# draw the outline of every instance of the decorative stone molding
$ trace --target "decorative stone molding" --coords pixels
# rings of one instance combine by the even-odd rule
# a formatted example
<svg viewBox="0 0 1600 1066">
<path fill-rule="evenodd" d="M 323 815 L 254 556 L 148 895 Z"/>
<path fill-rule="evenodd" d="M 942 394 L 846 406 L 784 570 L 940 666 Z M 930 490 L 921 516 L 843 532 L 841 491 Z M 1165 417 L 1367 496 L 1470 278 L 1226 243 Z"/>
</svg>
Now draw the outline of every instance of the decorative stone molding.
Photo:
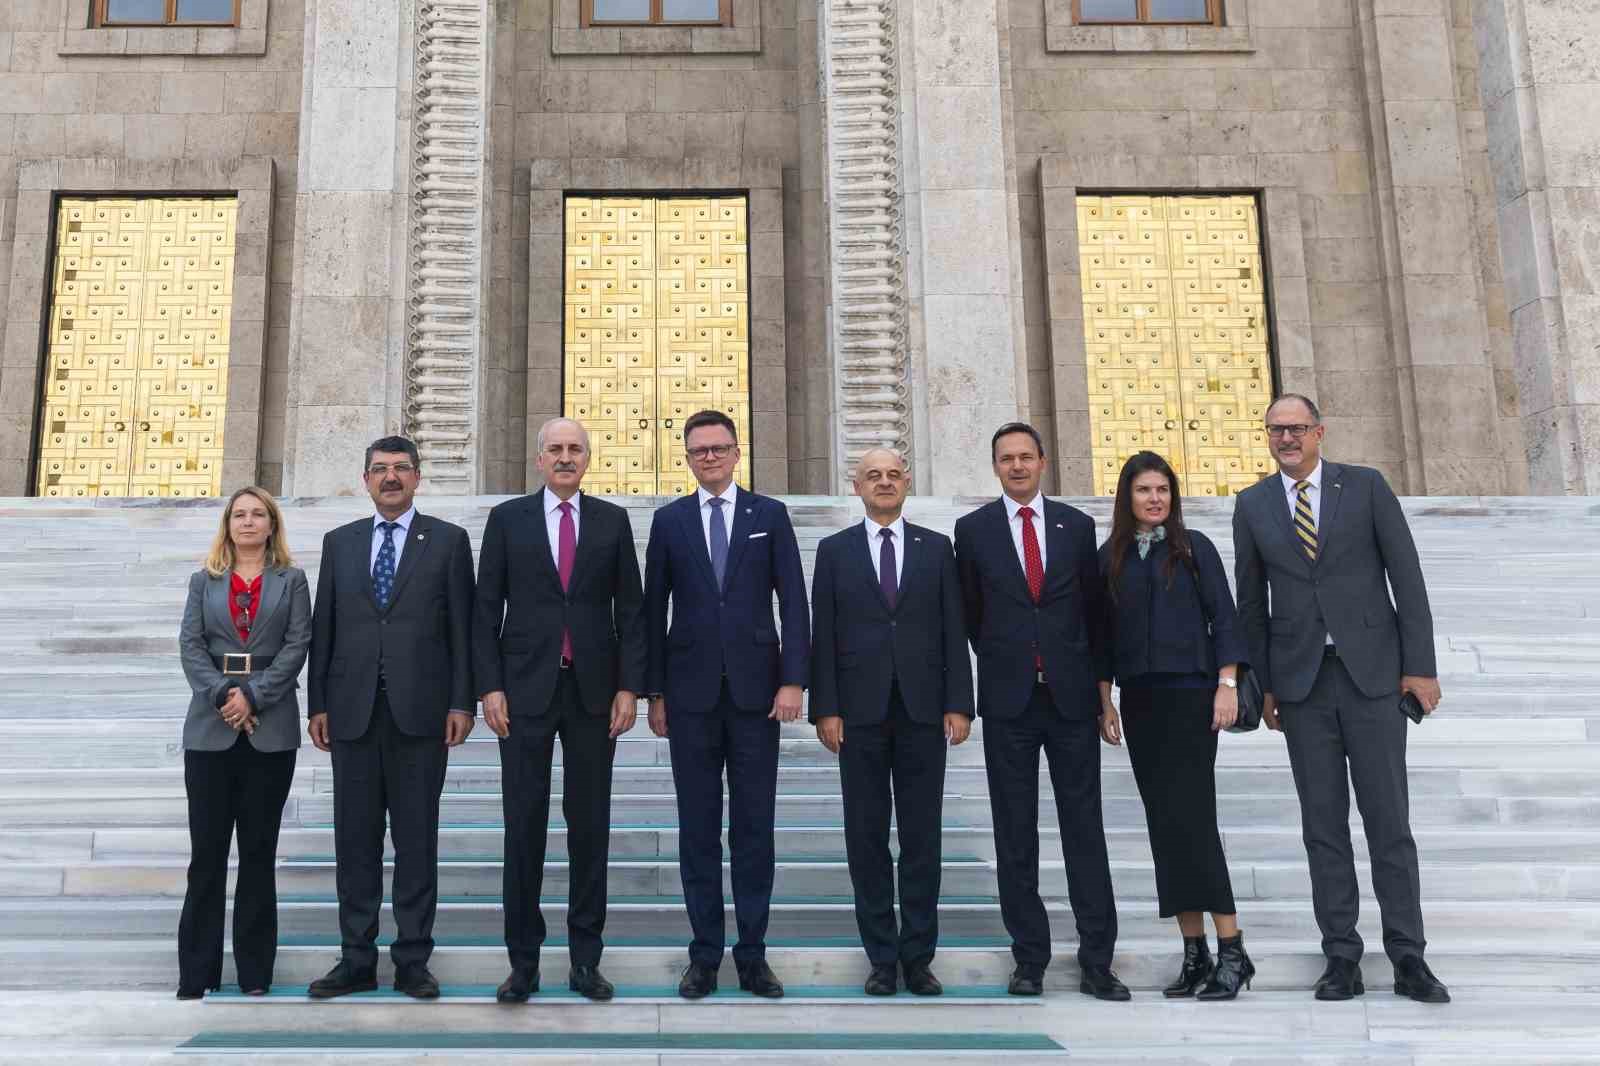
<svg viewBox="0 0 1600 1066">
<path fill-rule="evenodd" d="M 403 411 L 405 428 L 418 443 L 432 492 L 461 494 L 475 491 L 477 386 L 481 333 L 480 322 L 487 52 L 487 14 L 482 0 L 418 0 L 417 13 L 411 171 L 409 195 L 409 274 L 406 298 L 406 354 Z"/>
<path fill-rule="evenodd" d="M 1105 53 L 1141 53 L 1164 52 L 1215 53 L 1256 51 L 1250 26 L 1250 0 L 1224 0 L 1223 25 L 1098 25 L 1074 24 L 1072 18 L 1072 0 L 1044 0 L 1047 52 Z M 1268 3 L 1279 3 L 1283 0 L 1263 0 Z"/>
<path fill-rule="evenodd" d="M 900 134 L 900 71 L 897 56 L 897 0 L 826 0 L 822 37 L 824 131 L 827 142 L 826 199 L 830 253 L 830 338 L 834 363 L 835 464 L 842 485 L 857 459 L 870 448 L 887 445 L 911 457 L 912 418 L 909 400 L 905 233 Z"/>
<path fill-rule="evenodd" d="M 581 0 L 555 0 L 551 5 L 551 52 L 556 55 L 624 55 L 753 54 L 762 51 L 761 0 L 733 0 L 731 26 L 616 26 L 596 25 L 584 27 L 581 23 Z"/>
<path fill-rule="evenodd" d="M 60 31 L 57 54 L 73 56 L 261 56 L 267 51 L 267 0 L 239 0 L 239 22 L 237 26 L 131 26 L 97 27 L 89 24 L 93 5 L 85 0 L 59 0 L 61 6 Z"/>
</svg>

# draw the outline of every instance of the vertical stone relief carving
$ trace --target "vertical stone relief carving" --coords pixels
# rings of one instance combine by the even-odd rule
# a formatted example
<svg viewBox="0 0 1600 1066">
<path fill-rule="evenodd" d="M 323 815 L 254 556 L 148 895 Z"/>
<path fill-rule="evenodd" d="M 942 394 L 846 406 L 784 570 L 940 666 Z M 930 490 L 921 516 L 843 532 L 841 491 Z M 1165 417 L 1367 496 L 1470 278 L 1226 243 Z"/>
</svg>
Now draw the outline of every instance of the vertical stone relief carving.
<svg viewBox="0 0 1600 1066">
<path fill-rule="evenodd" d="M 858 457 L 871 447 L 891 446 L 911 457 L 912 439 L 908 384 L 906 272 L 900 150 L 900 104 L 896 0 L 826 0 L 820 34 L 827 157 L 826 186 L 830 258 L 830 327 L 834 361 L 835 455 L 841 487 Z"/>
<path fill-rule="evenodd" d="M 477 387 L 479 358 L 487 47 L 487 14 L 482 0 L 417 0 L 417 15 L 409 203 L 409 257 L 404 414 L 406 429 L 418 443 L 431 491 L 464 495 L 476 491 Z"/>
</svg>

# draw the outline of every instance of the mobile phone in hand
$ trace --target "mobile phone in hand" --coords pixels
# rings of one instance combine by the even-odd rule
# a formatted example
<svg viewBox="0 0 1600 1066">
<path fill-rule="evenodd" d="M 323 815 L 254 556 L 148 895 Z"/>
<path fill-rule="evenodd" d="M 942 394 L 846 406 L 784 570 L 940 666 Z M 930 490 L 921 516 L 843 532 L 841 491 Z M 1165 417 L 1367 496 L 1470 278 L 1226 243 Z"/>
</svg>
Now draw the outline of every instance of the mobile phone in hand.
<svg viewBox="0 0 1600 1066">
<path fill-rule="evenodd" d="M 1416 696 L 1410 692 L 1404 692 L 1399 702 L 1399 710 L 1417 724 L 1421 724 L 1425 716 L 1424 708 Z"/>
</svg>

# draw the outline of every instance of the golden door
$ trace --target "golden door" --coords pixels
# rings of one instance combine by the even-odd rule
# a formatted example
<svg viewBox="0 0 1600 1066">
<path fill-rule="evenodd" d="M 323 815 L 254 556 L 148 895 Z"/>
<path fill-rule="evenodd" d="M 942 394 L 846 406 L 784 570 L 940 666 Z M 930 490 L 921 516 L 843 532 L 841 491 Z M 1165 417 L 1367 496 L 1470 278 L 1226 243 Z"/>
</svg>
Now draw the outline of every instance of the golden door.
<svg viewBox="0 0 1600 1066">
<path fill-rule="evenodd" d="M 1272 393 L 1257 207 L 1251 196 L 1200 197 L 1080 196 L 1077 202 L 1095 493 L 1113 495 L 1123 462 L 1138 450 L 1155 450 L 1170 461 L 1187 495 L 1216 496 L 1237 493 L 1273 469 L 1262 423 Z"/>
<path fill-rule="evenodd" d="M 211 497 L 220 493 L 237 208 L 235 199 L 142 198 L 134 199 L 61 199 L 58 210 L 45 376 L 42 389 L 37 494 L 49 497 L 140 496 Z"/>
<path fill-rule="evenodd" d="M 675 495 L 689 492 L 696 484 L 686 465 L 682 436 L 683 420 L 701 409 L 720 409 L 734 420 L 743 452 L 736 480 L 748 487 L 750 466 L 747 201 L 742 196 L 711 198 L 570 198 L 566 200 L 563 411 L 588 429 L 593 453 L 585 488 L 600 495 Z"/>
</svg>

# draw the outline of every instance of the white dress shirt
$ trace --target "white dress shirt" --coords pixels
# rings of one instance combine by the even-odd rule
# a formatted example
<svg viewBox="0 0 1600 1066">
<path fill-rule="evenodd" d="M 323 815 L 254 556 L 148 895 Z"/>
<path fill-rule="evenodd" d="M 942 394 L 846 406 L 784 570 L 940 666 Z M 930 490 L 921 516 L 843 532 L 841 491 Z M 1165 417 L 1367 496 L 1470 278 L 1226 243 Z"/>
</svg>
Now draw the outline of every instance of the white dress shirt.
<svg viewBox="0 0 1600 1066">
<path fill-rule="evenodd" d="M 1023 543 L 1022 520 L 1018 515 L 1022 506 L 1008 496 L 1002 496 L 1007 513 L 1009 525 L 1015 549 L 1024 574 L 1028 571 Z M 1027 506 L 1031 507 L 1033 512 L 1031 520 L 1039 548 L 1041 571 L 1047 563 L 1044 509 L 1044 497 L 1040 492 Z"/>
<path fill-rule="evenodd" d="M 1320 536 L 1321 528 L 1321 482 L 1323 471 L 1323 465 L 1320 458 L 1315 468 L 1304 480 L 1310 483 L 1307 493 L 1313 519 Z M 1286 495 L 1288 509 L 1293 524 L 1298 499 L 1297 480 L 1279 471 Z"/>
<path fill-rule="evenodd" d="M 392 536 L 395 557 L 394 564 L 397 573 L 411 524 L 416 516 L 416 510 L 413 506 L 395 520 L 399 528 L 395 530 Z M 389 521 L 379 514 L 374 516 L 369 561 L 369 574 L 376 568 L 377 560 L 384 538 L 380 524 Z"/>
<path fill-rule="evenodd" d="M 563 502 L 548 486 L 543 489 L 543 501 L 548 538 L 553 561 L 559 574 L 560 561 L 559 554 L 559 534 L 561 518 L 560 504 Z M 572 508 L 572 518 L 575 535 L 574 545 L 577 543 L 577 536 L 580 532 L 581 491 L 574 493 L 570 501 Z"/>
<path fill-rule="evenodd" d="M 730 481 L 729 486 L 717 496 L 727 502 L 721 508 L 730 548 L 732 543 L 732 531 L 737 500 L 738 485 Z M 704 538 L 709 556 L 710 548 L 711 514 L 713 509 L 708 502 L 714 496 L 703 487 L 698 487 L 697 491 Z"/>
<path fill-rule="evenodd" d="M 875 577 L 881 582 L 880 555 L 882 539 L 880 535 L 880 530 L 887 529 L 892 532 L 891 542 L 893 546 L 895 567 L 895 589 L 900 587 L 904 564 L 906 531 L 903 517 L 898 518 L 888 526 L 882 525 L 868 515 L 863 520 L 867 536 L 869 553 Z"/>
</svg>

